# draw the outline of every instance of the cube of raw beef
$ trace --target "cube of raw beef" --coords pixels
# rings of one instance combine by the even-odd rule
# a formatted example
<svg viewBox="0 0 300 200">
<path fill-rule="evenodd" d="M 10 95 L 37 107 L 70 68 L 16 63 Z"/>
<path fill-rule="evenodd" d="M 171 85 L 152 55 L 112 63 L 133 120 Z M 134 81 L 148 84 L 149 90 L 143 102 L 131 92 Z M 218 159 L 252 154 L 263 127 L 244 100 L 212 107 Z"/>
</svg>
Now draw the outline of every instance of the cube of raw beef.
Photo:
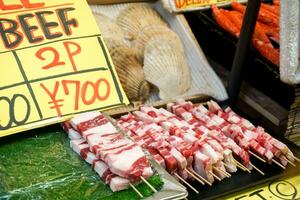
<svg viewBox="0 0 300 200">
<path fill-rule="evenodd" d="M 178 168 L 181 170 L 185 169 L 187 166 L 187 161 L 185 157 L 178 151 L 175 149 L 177 148 L 171 147 L 169 148 L 168 149 L 173 157 L 177 160 Z"/>
<path fill-rule="evenodd" d="M 76 131 L 73 129 L 69 129 L 68 136 L 70 140 L 74 140 L 82 138 L 80 134 Z"/>
<path fill-rule="evenodd" d="M 189 173 L 188 175 L 187 171 L 183 170 L 178 170 L 177 172 L 179 176 L 183 178 L 185 180 L 187 180 L 189 177 Z"/>
<path fill-rule="evenodd" d="M 109 173 L 111 173 L 108 166 L 107 165 L 107 164 L 100 160 L 98 161 L 96 161 L 93 166 L 95 171 L 96 171 L 101 178 L 103 178 L 103 175 Z"/>
<path fill-rule="evenodd" d="M 157 163 L 165 169 L 166 169 L 166 166 L 165 161 L 162 157 L 157 151 L 156 149 L 152 148 L 147 148 L 148 151 Z"/>
<path fill-rule="evenodd" d="M 89 145 L 82 139 L 78 139 L 80 140 L 71 140 L 70 143 L 71 148 L 79 155 L 80 155 L 82 159 L 84 159 L 87 163 L 92 164 L 97 160 L 96 155 L 89 151 Z"/>
<path fill-rule="evenodd" d="M 223 160 L 226 165 L 225 164 L 226 171 L 230 172 L 231 173 L 235 172 L 237 171 L 237 167 L 234 163 L 234 159 L 232 153 L 232 151 L 228 149 L 225 149 L 223 153 L 224 159 L 225 160 Z"/>
<path fill-rule="evenodd" d="M 123 190 L 129 188 L 129 183 L 130 183 L 128 179 L 120 177 L 121 176 L 116 176 L 112 178 L 111 177 L 110 183 L 111 184 L 109 184 L 112 191 L 114 192 Z"/>
<path fill-rule="evenodd" d="M 87 136 L 91 134 L 103 134 L 116 133 L 117 131 L 115 127 L 110 123 L 108 119 L 103 116 L 100 112 L 89 112 L 77 116 L 70 120 L 72 127 L 80 133 L 85 140 Z"/>
<path fill-rule="evenodd" d="M 211 183 L 215 180 L 214 179 L 212 175 L 208 172 L 212 172 L 212 164 L 210 160 L 210 158 L 203 154 L 199 151 L 196 151 L 194 154 L 194 163 L 193 167 L 196 172 L 200 175 L 205 178 Z"/>
<path fill-rule="evenodd" d="M 104 161 L 107 163 L 111 171 L 116 174 L 122 177 L 128 178 L 131 180 L 137 180 L 143 175 L 145 168 L 151 167 L 150 164 L 141 148 L 138 146 L 133 146 L 132 148 L 123 150 L 123 151 L 115 153 L 107 153 L 107 154 Z"/>
<path fill-rule="evenodd" d="M 112 191 L 114 192 L 123 190 L 129 188 L 129 183 L 131 182 L 127 179 L 119 176 L 114 175 L 109 169 L 107 165 L 102 161 L 98 161 L 94 163 L 94 169 L 101 178 L 102 180 L 106 182 L 106 184 L 109 184 Z"/>
</svg>

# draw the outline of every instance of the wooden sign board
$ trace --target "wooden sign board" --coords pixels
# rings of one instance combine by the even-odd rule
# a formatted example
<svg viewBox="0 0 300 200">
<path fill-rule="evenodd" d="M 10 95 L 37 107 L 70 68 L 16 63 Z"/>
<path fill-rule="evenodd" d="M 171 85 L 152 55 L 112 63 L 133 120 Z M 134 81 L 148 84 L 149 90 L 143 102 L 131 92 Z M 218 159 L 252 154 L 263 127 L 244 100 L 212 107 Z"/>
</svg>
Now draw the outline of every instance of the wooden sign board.
<svg viewBox="0 0 300 200">
<path fill-rule="evenodd" d="M 101 36 L 100 32 L 85 0 L 63 0 L 59 1 L 47 0 L 0 0 L 0 114 L 0 137 L 62 121 L 70 117 L 74 114 L 94 110 L 102 110 L 128 104 L 128 100 L 121 86 L 109 54 Z"/>
</svg>

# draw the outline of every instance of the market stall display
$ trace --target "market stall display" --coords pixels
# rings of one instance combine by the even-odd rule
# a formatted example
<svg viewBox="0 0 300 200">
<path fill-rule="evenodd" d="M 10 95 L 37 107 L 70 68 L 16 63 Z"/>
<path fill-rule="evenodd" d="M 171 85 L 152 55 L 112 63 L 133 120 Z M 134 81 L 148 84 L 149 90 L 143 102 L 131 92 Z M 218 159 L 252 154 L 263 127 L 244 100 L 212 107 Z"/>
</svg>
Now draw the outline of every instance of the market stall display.
<svg viewBox="0 0 300 200">
<path fill-rule="evenodd" d="M 252 163 L 256 160 L 266 164 L 272 164 L 273 163 L 282 169 L 286 168 L 288 163 L 295 168 L 295 160 L 299 161 L 287 146 L 267 133 L 262 127 L 255 127 L 252 123 L 236 114 L 229 107 L 223 111 L 214 100 L 207 103 L 207 108 L 202 105 L 194 105 L 190 102 L 182 100 L 178 100 L 174 103 L 168 103 L 167 109 L 148 106 L 142 106 L 138 110 L 122 116 L 117 120 L 117 124 L 134 140 L 151 154 L 153 158 L 171 174 L 172 174 L 198 194 L 199 191 L 189 183 L 195 183 L 194 176 L 198 178 L 198 182 L 202 184 L 206 183 L 211 186 L 215 179 L 220 181 L 227 177 L 230 178 L 232 173 L 236 172 L 237 168 L 250 173 L 255 170 L 262 175 L 266 175 L 264 171 Z"/>
</svg>

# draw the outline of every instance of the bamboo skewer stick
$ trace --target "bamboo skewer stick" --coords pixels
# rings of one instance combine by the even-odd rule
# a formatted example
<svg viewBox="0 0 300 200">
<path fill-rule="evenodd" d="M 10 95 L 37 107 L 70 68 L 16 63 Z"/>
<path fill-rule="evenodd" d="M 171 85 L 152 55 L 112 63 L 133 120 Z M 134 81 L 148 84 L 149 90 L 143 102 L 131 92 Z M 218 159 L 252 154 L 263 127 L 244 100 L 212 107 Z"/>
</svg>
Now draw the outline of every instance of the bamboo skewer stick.
<svg viewBox="0 0 300 200">
<path fill-rule="evenodd" d="M 273 164 L 274 163 L 283 169 L 286 169 L 285 166 L 284 166 L 274 159 L 272 159 Z"/>
<path fill-rule="evenodd" d="M 294 156 L 295 155 L 289 155 L 292 157 L 298 162 L 300 162 L 300 159 Z"/>
<path fill-rule="evenodd" d="M 155 194 L 157 191 L 146 179 L 142 176 L 141 175 L 141 179 Z"/>
<path fill-rule="evenodd" d="M 248 151 L 249 153 L 259 160 L 265 163 L 267 162 L 262 158 L 260 157 L 256 154 L 251 151 Z"/>
<path fill-rule="evenodd" d="M 213 177 L 219 181 L 221 181 L 221 179 L 211 171 L 208 172 L 213 176 Z"/>
<path fill-rule="evenodd" d="M 250 173 L 252 172 L 246 167 L 242 164 L 236 160 L 234 158 L 234 162 L 238 165 L 236 166 L 240 166 L 239 167 L 244 169 L 244 171 L 246 171 Z"/>
<path fill-rule="evenodd" d="M 204 185 L 206 184 L 195 175 L 187 169 L 185 169 L 186 172 L 196 180 L 203 185 Z"/>
<path fill-rule="evenodd" d="M 195 193 L 199 194 L 199 191 L 196 189 L 181 177 L 176 173 L 174 173 L 175 176 L 185 184 L 192 189 Z"/>
<path fill-rule="evenodd" d="M 190 171 L 204 182 L 208 184 L 210 186 L 212 186 L 212 184 L 203 177 L 197 173 L 197 172 L 192 169 L 189 169 Z"/>
<path fill-rule="evenodd" d="M 265 175 L 264 172 L 263 172 L 250 162 L 249 163 L 254 169 L 260 173 L 260 174 Z"/>
<path fill-rule="evenodd" d="M 228 178 L 232 177 L 231 176 L 231 175 L 223 170 L 222 170 L 218 168 L 214 167 L 212 168 L 226 176 Z"/>
<path fill-rule="evenodd" d="M 288 159 L 284 157 L 282 158 L 285 160 L 294 167 L 296 167 L 296 166 L 293 162 Z"/>
<path fill-rule="evenodd" d="M 129 183 L 129 184 L 134 191 L 142 198 L 144 198 L 144 197 L 137 189 L 133 184 Z"/>
<path fill-rule="evenodd" d="M 238 164 L 239 163 L 234 162 L 235 165 L 240 169 L 244 171 L 247 171 L 245 168 Z"/>
</svg>

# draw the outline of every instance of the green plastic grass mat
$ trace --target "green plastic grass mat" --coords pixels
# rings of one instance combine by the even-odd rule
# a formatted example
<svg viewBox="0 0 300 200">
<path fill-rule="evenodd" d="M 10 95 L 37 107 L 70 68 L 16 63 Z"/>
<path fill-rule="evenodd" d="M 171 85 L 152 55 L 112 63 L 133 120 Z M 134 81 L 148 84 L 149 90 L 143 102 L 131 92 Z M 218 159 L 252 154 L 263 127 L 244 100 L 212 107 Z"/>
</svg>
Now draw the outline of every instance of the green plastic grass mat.
<svg viewBox="0 0 300 200">
<path fill-rule="evenodd" d="M 102 182 L 97 174 L 92 170 L 91 166 L 84 161 L 74 152 L 69 148 L 69 140 L 67 136 L 58 125 L 55 125 L 23 133 L 6 138 L 0 138 L 0 199 L 52 199 L 70 199 L 74 200 L 79 199 L 123 200 L 130 200 L 139 199 L 139 196 L 131 189 L 114 193 Z M 148 180 L 156 189 L 160 189 L 163 183 L 157 174 Z M 145 196 L 150 196 L 153 192 L 144 184 L 139 184 L 136 188 Z"/>
</svg>

